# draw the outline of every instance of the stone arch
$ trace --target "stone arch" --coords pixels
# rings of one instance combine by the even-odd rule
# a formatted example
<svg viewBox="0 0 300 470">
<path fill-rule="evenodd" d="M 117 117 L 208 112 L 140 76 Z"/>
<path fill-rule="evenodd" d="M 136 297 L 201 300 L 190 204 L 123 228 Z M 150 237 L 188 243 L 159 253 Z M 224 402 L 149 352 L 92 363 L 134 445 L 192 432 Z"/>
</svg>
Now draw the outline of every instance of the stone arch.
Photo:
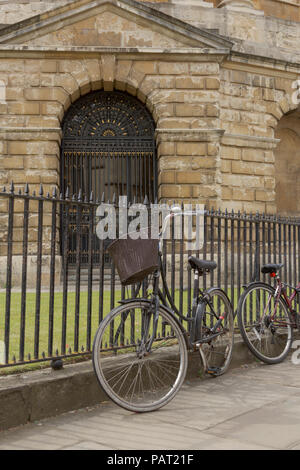
<svg viewBox="0 0 300 470">
<path fill-rule="evenodd" d="M 150 69 L 142 61 L 136 60 L 126 60 L 116 59 L 114 55 L 107 54 L 100 59 L 65 60 L 61 60 L 59 64 L 59 70 L 61 73 L 56 75 L 55 80 L 55 84 L 56 90 L 54 99 L 58 101 L 63 107 L 64 114 L 72 104 L 81 97 L 91 92 L 100 90 L 109 91 L 115 90 L 125 92 L 135 97 L 144 104 L 152 115 L 156 123 L 160 115 L 151 98 L 153 91 L 160 88 L 159 83 L 154 76 L 149 75 L 152 71 L 153 63 Z"/>
<path fill-rule="evenodd" d="M 275 150 L 275 188 L 277 212 L 281 214 L 290 215 L 300 215 L 300 107 L 284 115 L 279 121 L 275 131 L 275 135 L 280 141 Z"/>
</svg>

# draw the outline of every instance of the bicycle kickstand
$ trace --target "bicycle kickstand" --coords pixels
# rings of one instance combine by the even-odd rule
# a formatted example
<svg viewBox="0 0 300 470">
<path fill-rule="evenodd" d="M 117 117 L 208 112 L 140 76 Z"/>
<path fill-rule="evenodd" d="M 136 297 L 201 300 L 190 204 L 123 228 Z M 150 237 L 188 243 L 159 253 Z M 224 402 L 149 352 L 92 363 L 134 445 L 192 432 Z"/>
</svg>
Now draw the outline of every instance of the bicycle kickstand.
<svg viewBox="0 0 300 470">
<path fill-rule="evenodd" d="M 206 358 L 202 350 L 202 346 L 201 343 L 199 343 L 197 344 L 200 356 L 203 364 L 205 374 L 207 372 L 208 368 L 208 367 L 207 363 Z"/>
</svg>

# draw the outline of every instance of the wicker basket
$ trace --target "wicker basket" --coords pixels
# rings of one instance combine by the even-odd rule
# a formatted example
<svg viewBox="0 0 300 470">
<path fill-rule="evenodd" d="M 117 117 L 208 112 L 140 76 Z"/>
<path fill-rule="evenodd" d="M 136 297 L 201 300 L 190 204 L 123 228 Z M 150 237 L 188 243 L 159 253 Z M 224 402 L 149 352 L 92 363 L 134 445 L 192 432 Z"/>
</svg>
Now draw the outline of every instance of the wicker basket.
<svg viewBox="0 0 300 470">
<path fill-rule="evenodd" d="M 111 243 L 107 249 L 114 262 L 120 278 L 122 285 L 130 285 L 141 281 L 148 275 L 154 272 L 159 267 L 158 250 L 159 243 L 158 240 L 152 239 L 135 239 L 128 238 L 126 239 L 118 239 Z"/>
</svg>

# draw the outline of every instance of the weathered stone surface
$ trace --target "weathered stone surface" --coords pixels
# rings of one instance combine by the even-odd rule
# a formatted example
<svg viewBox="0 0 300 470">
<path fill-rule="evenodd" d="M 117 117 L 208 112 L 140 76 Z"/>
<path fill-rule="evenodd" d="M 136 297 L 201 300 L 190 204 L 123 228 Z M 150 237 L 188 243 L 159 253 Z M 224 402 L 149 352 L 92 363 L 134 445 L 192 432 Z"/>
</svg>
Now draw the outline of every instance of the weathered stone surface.
<svg viewBox="0 0 300 470">
<path fill-rule="evenodd" d="M 80 3 L 59 0 L 50 3 L 20 0 L 21 8 L 2 0 L 0 6 L 4 23 L 10 23 L 43 13 L 38 19 L 0 31 L 0 40 L 6 43 L 0 51 L 0 84 L 5 84 L 5 100 L 0 100 L 0 126 L 4 129 L 19 128 L 24 137 L 0 134 L 1 183 L 13 177 L 20 186 L 27 181 L 34 183 L 57 184 L 59 180 L 60 139 L 38 139 L 30 129 L 59 131 L 65 114 L 71 103 L 91 91 L 102 89 L 109 91 L 116 89 L 138 97 L 149 109 L 156 123 L 160 195 L 164 197 L 202 198 L 203 194 L 221 204 L 223 198 L 241 209 L 249 208 L 250 202 L 266 210 L 277 206 L 280 211 L 300 211 L 296 202 L 300 197 L 287 197 L 289 185 L 300 188 L 298 154 L 291 155 L 300 134 L 297 105 L 293 104 L 294 83 L 299 73 L 300 54 L 298 48 L 300 29 L 295 15 L 290 22 L 284 20 L 288 6 L 274 2 L 274 16 L 263 15 L 258 11 L 243 11 L 182 2 L 157 1 L 136 3 L 111 0 L 89 7 L 87 0 L 81 3 L 82 11 L 75 10 Z M 280 123 L 289 114 L 288 131 L 284 131 Z M 264 0 L 259 7 L 269 12 L 268 0 Z M 277 149 L 278 141 L 275 136 L 283 139 Z M 212 173 L 202 175 L 204 168 Z M 217 31 L 228 38 L 219 38 Z M 63 5 L 64 9 L 50 11 Z M 161 12 L 170 14 L 168 19 Z M 295 5 L 290 5 L 295 14 Z"/>
</svg>

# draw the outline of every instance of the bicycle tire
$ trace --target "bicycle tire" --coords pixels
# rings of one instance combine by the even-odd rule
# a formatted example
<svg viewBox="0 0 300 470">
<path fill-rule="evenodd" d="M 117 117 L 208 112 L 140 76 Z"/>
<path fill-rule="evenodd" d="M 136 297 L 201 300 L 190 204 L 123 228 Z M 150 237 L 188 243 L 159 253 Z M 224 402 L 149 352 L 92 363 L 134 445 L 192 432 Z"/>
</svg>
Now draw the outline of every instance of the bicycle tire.
<svg viewBox="0 0 300 470">
<path fill-rule="evenodd" d="M 148 344 L 154 328 L 154 315 L 150 308 L 150 302 L 134 300 L 112 310 L 99 326 L 94 339 L 92 359 L 95 372 L 98 380 L 102 388 L 111 400 L 123 408 L 135 412 L 148 412 L 156 410 L 170 402 L 179 390 L 185 378 L 188 362 L 186 341 L 180 325 L 174 317 L 160 306 L 158 312 L 157 333 L 149 353 L 143 352 L 142 347 L 143 343 Z"/>
<path fill-rule="evenodd" d="M 250 284 L 243 293 L 239 300 L 237 310 L 238 323 L 241 334 L 244 341 L 252 353 L 260 360 L 268 364 L 274 364 L 282 362 L 288 354 L 292 344 L 293 332 L 291 315 L 284 300 L 279 296 L 274 319 L 274 321 L 271 320 L 272 316 L 265 314 L 274 311 L 275 306 L 274 302 L 275 298 L 275 289 L 270 285 L 260 282 L 256 282 Z M 286 327 L 283 325 L 286 321 Z M 262 310 L 263 314 L 259 315 Z"/>
<path fill-rule="evenodd" d="M 222 334 L 212 338 L 209 342 L 200 343 L 200 351 L 202 359 L 205 362 L 204 367 L 209 374 L 215 376 L 219 376 L 225 373 L 229 368 L 233 352 L 234 338 L 234 313 L 229 299 L 224 291 L 218 288 L 213 288 L 208 291 L 208 295 L 215 314 L 214 315 L 210 305 L 203 301 L 199 316 L 197 320 L 199 335 L 199 340 L 209 340 L 211 335 L 210 330 L 214 325 L 220 316 L 225 316 L 219 327 L 219 333 L 223 330 Z"/>
</svg>

